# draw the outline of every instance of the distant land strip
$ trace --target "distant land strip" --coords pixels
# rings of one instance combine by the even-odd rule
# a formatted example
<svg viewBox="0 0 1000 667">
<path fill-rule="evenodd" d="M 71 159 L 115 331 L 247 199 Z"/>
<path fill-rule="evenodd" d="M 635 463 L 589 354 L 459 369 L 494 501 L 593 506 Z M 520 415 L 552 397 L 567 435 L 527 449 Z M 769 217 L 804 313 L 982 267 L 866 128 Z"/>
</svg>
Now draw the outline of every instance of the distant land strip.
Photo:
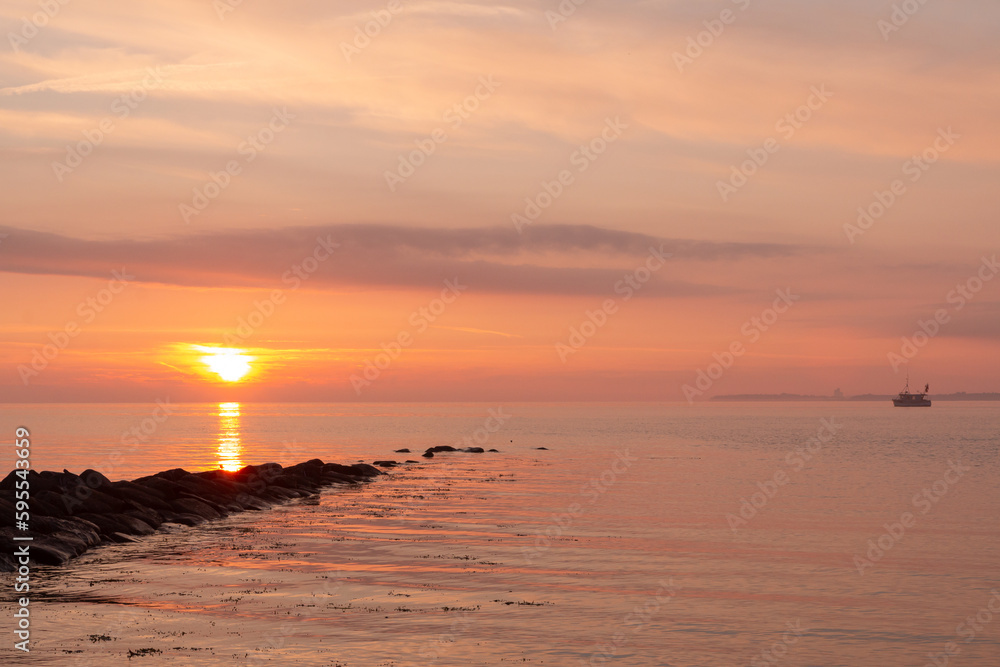
<svg viewBox="0 0 1000 667">
<path fill-rule="evenodd" d="M 897 395 L 890 395 L 863 394 L 852 396 L 823 396 L 782 393 L 780 394 L 739 394 L 714 396 L 709 400 L 718 401 L 822 401 L 889 401 Z M 1000 401 L 1000 393 L 995 392 L 981 393 L 971 393 L 960 392 L 931 396 L 933 401 Z"/>
</svg>

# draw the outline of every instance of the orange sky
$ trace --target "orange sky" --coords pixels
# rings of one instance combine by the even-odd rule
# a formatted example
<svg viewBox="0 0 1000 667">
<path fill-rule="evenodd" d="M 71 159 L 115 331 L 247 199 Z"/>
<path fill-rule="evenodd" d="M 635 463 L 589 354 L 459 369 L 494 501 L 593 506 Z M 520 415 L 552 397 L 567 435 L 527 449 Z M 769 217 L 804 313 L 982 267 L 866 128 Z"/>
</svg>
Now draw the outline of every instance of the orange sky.
<svg viewBox="0 0 1000 667">
<path fill-rule="evenodd" d="M 557 2 L 446 2 L 231 3 L 176 0 L 127 5 L 95 0 L 85 7 L 69 3 L 41 22 L 37 2 L 7 2 L 0 13 L 9 29 L 0 53 L 0 294 L 0 401 L 155 400 L 680 400 L 743 392 L 890 393 L 900 389 L 906 371 L 938 393 L 1000 389 L 1000 284 L 997 274 L 1000 131 L 1000 6 L 993 2 L 928 3 L 903 22 L 887 2 L 838 1 L 586 2 L 564 17 Z M 226 382 L 210 372 L 196 346 L 237 348 L 253 360 L 242 382 Z M 780 289 L 795 297 L 775 304 Z"/>
</svg>

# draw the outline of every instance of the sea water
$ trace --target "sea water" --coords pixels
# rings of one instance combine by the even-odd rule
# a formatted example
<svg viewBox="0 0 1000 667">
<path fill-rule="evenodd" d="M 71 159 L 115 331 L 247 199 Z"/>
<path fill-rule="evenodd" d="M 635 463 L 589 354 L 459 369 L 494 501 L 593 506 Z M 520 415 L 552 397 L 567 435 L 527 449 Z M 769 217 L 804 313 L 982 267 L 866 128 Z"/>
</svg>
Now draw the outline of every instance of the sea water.
<svg viewBox="0 0 1000 667">
<path fill-rule="evenodd" d="M 0 649 L 2 664 L 107 665 L 129 659 L 140 665 L 602 665 L 927 665 L 994 666 L 1000 663 L 1000 407 L 992 403 L 936 403 L 931 409 L 903 410 L 881 403 L 587 404 L 394 404 L 6 405 L 1 412 L 3 428 L 29 427 L 35 469 L 99 469 L 113 479 L 129 479 L 178 466 L 193 471 L 265 462 L 415 460 L 360 488 L 329 488 L 313 498 L 192 528 L 170 525 L 135 544 L 98 546 L 64 567 L 35 567 L 31 577 L 32 640 L 30 657 L 14 650 L 11 632 Z M 497 453 L 448 453 L 424 460 L 423 448 L 442 444 L 498 449 Z M 4 596 L 0 624 L 13 629 L 11 594 Z M 13 577 L 4 574 L 3 589 L 12 591 Z"/>
</svg>

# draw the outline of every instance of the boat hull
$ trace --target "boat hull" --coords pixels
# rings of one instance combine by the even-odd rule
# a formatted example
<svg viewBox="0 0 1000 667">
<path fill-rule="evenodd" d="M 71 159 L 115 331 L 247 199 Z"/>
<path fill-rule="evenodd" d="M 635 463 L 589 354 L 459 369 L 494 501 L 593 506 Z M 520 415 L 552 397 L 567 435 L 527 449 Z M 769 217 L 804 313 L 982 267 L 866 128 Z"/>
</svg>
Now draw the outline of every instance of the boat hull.
<svg viewBox="0 0 1000 667">
<path fill-rule="evenodd" d="M 929 407 L 933 404 L 930 400 L 924 399 L 907 401 L 898 399 L 891 399 L 895 407 Z"/>
</svg>

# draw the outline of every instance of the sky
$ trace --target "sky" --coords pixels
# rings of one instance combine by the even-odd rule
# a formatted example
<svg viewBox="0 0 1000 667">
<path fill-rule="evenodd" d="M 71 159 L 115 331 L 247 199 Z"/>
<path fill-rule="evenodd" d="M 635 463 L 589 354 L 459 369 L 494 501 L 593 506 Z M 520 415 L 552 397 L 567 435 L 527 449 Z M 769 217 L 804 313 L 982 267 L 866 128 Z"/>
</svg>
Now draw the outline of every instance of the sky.
<svg viewBox="0 0 1000 667">
<path fill-rule="evenodd" d="M 321 3 L 321 1 L 6 2 L 0 10 L 0 365 L 0 401 L 565 401 L 694 401 L 740 393 L 887 394 L 929 382 L 933 393 L 1000 391 L 1000 293 L 997 216 L 1000 211 L 1000 5 L 991 1 L 784 0 L 460 2 L 391 0 Z M 228 362 L 242 373 L 217 373 Z"/>
</svg>

